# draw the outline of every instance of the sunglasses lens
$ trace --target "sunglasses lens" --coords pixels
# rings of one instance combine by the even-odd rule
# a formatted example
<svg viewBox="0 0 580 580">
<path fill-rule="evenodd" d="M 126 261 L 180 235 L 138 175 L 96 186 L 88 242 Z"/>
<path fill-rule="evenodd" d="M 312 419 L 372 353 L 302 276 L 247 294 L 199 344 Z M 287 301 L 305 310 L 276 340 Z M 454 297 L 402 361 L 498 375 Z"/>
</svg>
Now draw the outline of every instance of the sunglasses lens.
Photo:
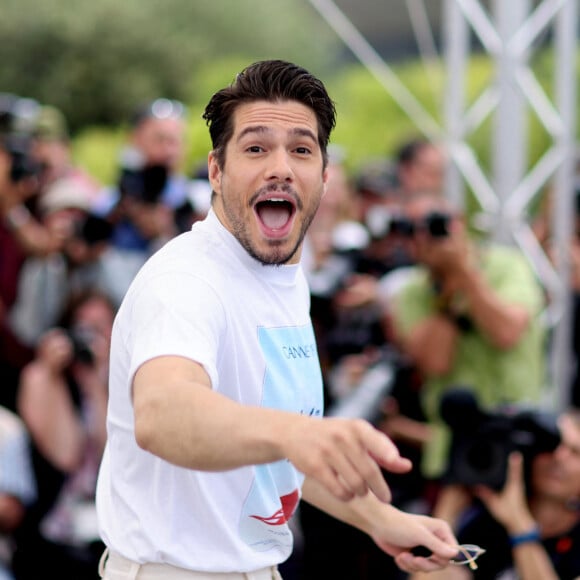
<svg viewBox="0 0 580 580">
<path fill-rule="evenodd" d="M 470 544 L 463 544 L 460 551 L 458 553 L 452 560 L 453 563 L 458 564 L 467 564 L 473 561 L 486 551 L 476 545 Z"/>
</svg>

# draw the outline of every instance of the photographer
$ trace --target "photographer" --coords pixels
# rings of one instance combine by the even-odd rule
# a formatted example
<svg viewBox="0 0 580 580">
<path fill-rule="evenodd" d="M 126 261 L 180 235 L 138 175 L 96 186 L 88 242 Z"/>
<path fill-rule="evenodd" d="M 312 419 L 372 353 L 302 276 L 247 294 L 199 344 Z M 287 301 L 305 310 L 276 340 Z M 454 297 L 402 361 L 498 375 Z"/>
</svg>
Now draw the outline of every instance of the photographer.
<svg viewBox="0 0 580 580">
<path fill-rule="evenodd" d="M 37 150 L 40 142 L 36 130 L 42 108 L 36 101 L 0 92 L 0 239 L 7 255 L 15 251 L 21 255 L 47 256 L 58 247 L 59 241 L 39 220 L 37 208 L 39 200 L 44 190 L 44 175 L 47 163 Z"/>
<path fill-rule="evenodd" d="M 447 487 L 440 498 L 436 513 L 451 523 L 457 529 L 459 541 L 476 544 L 487 550 L 477 562 L 477 569 L 471 570 L 467 567 L 451 567 L 442 574 L 434 573 L 428 578 L 451 580 L 478 578 L 489 580 L 496 578 L 519 578 L 523 580 L 572 580 L 580 578 L 580 416 L 576 410 L 561 414 L 558 420 L 561 442 L 553 451 L 536 454 L 529 462 L 529 473 L 521 453 L 512 453 L 509 457 L 506 482 L 500 491 L 481 485 L 469 486 L 455 485 Z M 418 574 L 412 576 L 412 580 L 422 580 L 426 576 Z"/>
<path fill-rule="evenodd" d="M 3 379 L 3 387 L 0 391 L 0 403 L 13 410 L 15 406 L 14 398 L 20 369 L 30 360 L 32 353 L 13 333 L 8 322 L 8 316 L 16 298 L 20 271 L 27 256 L 31 254 L 42 254 L 51 246 L 51 240 L 47 230 L 34 218 L 34 204 L 38 189 L 38 171 L 30 156 L 30 140 L 25 130 L 29 115 L 24 113 L 30 108 L 33 115 L 36 103 L 12 95 L 0 93 L 0 374 Z"/>
<path fill-rule="evenodd" d="M 62 179 L 51 185 L 39 200 L 39 214 L 42 223 L 60 245 L 48 256 L 30 256 L 24 261 L 19 275 L 18 290 L 8 319 L 12 331 L 24 345 L 34 348 L 41 335 L 50 328 L 56 325 L 71 294 L 90 288 L 105 292 L 118 304 L 138 265 L 131 268 L 128 262 L 115 254 L 110 243 L 112 226 L 109 222 L 89 212 L 90 202 L 89 193 L 81 188 L 78 181 L 73 179 Z"/>
<path fill-rule="evenodd" d="M 447 459 L 449 430 L 439 418 L 440 399 L 452 385 L 467 385 L 475 393 L 479 403 L 485 408 L 516 402 L 536 402 L 541 396 L 544 378 L 544 332 L 539 316 L 544 303 L 542 289 L 523 255 L 511 248 L 491 244 L 478 245 L 469 239 L 464 221 L 446 199 L 430 194 L 412 196 L 407 203 L 405 211 L 410 225 L 409 233 L 418 265 L 394 296 L 390 312 L 399 345 L 416 365 L 423 377 L 421 393 L 422 405 L 432 432 L 423 456 L 423 471 L 425 476 L 436 481 L 443 471 Z"/>
<path fill-rule="evenodd" d="M 195 215 L 189 199 L 191 181 L 179 171 L 185 151 L 185 106 L 180 102 L 163 98 L 159 98 L 138 108 L 130 120 L 130 131 L 127 145 L 120 152 L 118 180 L 115 185 L 105 191 L 94 207 L 95 212 L 108 218 L 114 225 L 112 243 L 119 250 L 141 256 L 143 261 L 170 239 L 182 231 L 188 230 Z"/>
<path fill-rule="evenodd" d="M 95 494 L 96 477 L 106 438 L 105 419 L 108 394 L 107 382 L 108 378 L 110 338 L 115 310 L 108 298 L 100 293 L 87 291 L 71 298 L 60 325 L 48 331 L 40 341 L 35 359 L 22 370 L 18 394 L 18 411 L 30 433 L 32 439 L 34 467 L 38 483 L 38 501 L 31 507 L 17 538 L 17 548 L 14 559 L 14 571 L 18 580 L 44 577 L 47 566 L 59 569 L 59 578 L 70 580 L 97 578 L 97 563 L 103 548 L 96 529 Z"/>
</svg>

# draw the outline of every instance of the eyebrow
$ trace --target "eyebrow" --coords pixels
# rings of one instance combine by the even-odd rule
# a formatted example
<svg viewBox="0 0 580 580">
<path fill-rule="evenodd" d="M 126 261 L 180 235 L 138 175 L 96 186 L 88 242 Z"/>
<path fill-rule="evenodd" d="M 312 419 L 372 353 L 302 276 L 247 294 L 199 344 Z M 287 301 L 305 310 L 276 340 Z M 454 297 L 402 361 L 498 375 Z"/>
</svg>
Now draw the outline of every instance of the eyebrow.
<svg viewBox="0 0 580 580">
<path fill-rule="evenodd" d="M 243 129 L 235 141 L 240 142 L 246 135 L 251 134 L 266 134 L 274 131 L 269 127 L 261 125 L 256 126 L 250 126 Z M 287 131 L 288 135 L 307 137 L 311 139 L 315 142 L 317 142 L 317 139 L 313 132 L 309 129 L 303 128 L 295 128 Z"/>
</svg>

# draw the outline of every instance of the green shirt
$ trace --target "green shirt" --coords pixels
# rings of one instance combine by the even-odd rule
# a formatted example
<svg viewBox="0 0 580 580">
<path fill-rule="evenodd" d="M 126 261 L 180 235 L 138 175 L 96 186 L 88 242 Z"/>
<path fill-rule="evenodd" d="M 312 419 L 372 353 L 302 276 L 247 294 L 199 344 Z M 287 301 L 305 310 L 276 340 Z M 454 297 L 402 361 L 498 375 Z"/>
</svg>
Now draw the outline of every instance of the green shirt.
<svg viewBox="0 0 580 580">
<path fill-rule="evenodd" d="M 467 387 L 473 390 L 482 408 L 492 409 L 500 404 L 513 403 L 535 403 L 539 400 L 545 381 L 545 330 L 539 316 L 545 303 L 543 291 L 525 257 L 515 249 L 501 246 L 490 246 L 482 249 L 479 255 L 481 273 L 499 296 L 508 303 L 526 306 L 531 316 L 530 325 L 518 343 L 510 350 L 502 350 L 492 345 L 475 327 L 460 334 L 452 367 L 446 375 L 435 377 L 426 377 L 421 395 L 424 412 L 434 428 L 435 436 L 425 449 L 423 469 L 426 476 L 435 477 L 441 475 L 446 463 L 445 459 L 450 435 L 449 430 L 439 419 L 439 405 L 444 392 L 453 387 Z M 394 297 L 393 312 L 397 331 L 404 336 L 419 323 L 437 312 L 436 297 L 430 277 L 426 269 L 419 266 L 410 276 L 408 283 Z"/>
</svg>

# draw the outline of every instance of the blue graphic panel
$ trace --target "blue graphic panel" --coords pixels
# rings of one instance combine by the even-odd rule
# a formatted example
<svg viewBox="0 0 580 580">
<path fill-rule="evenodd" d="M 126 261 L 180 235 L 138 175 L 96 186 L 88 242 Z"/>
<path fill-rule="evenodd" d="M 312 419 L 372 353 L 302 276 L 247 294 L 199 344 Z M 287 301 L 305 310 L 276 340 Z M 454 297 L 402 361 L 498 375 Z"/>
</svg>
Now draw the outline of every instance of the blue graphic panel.
<svg viewBox="0 0 580 580">
<path fill-rule="evenodd" d="M 262 406 L 321 418 L 323 411 L 322 379 L 313 330 L 311 324 L 301 327 L 259 328 L 259 341 L 266 363 L 262 399 Z M 288 547 L 292 546 L 292 535 L 287 523 L 297 506 L 300 496 L 299 492 L 303 478 L 286 459 L 272 464 L 257 466 L 255 470 L 255 480 L 244 506 L 240 523 L 240 534 L 250 546 L 259 551 Z"/>
</svg>

